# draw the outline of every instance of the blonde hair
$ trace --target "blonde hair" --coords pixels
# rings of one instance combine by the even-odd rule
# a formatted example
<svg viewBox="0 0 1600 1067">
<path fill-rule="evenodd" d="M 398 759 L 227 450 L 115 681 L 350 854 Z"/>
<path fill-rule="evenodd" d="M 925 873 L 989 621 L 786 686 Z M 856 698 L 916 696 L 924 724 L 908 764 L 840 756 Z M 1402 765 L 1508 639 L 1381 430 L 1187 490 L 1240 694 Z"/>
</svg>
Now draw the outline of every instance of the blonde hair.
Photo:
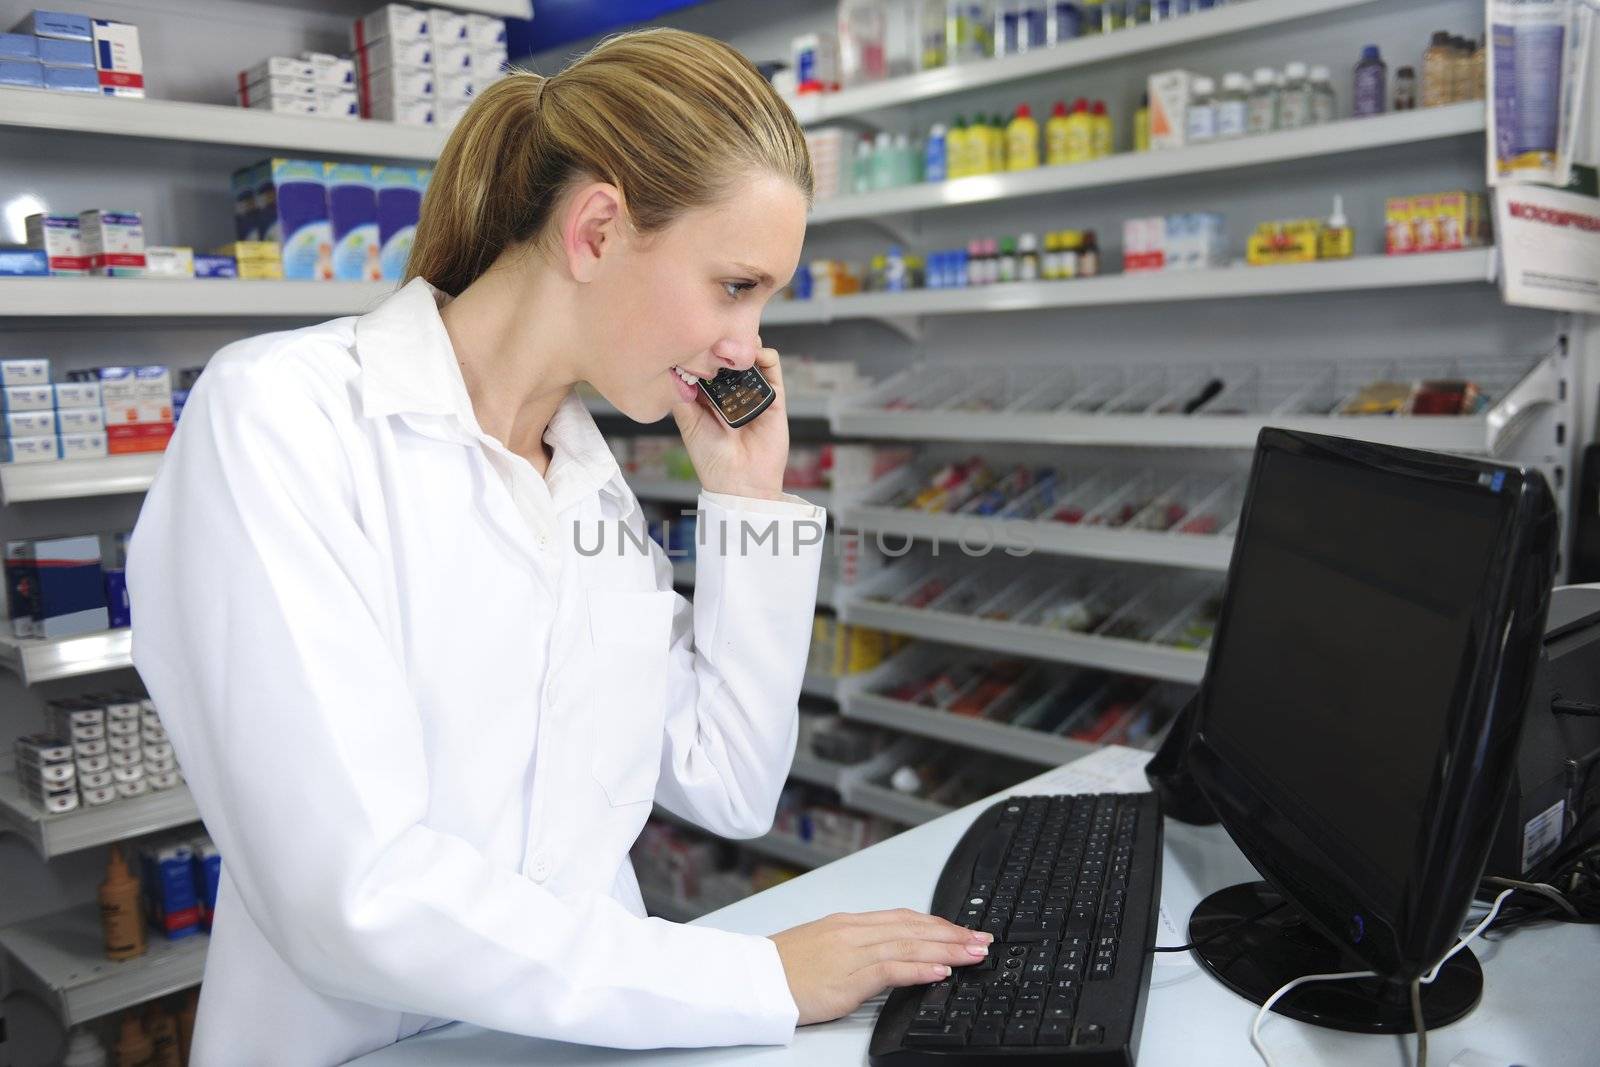
<svg viewBox="0 0 1600 1067">
<path fill-rule="evenodd" d="M 659 231 L 685 212 L 717 203 L 741 177 L 764 171 L 791 179 L 809 202 L 814 184 L 804 135 L 792 112 L 749 61 L 724 42 L 684 31 L 656 28 L 612 36 L 552 78 L 515 70 L 479 93 L 447 140 L 422 205 L 405 280 L 420 277 L 456 296 L 509 248 L 544 236 L 547 222 L 566 189 L 578 180 L 601 180 L 622 191 L 629 223 L 641 235 Z"/>
</svg>

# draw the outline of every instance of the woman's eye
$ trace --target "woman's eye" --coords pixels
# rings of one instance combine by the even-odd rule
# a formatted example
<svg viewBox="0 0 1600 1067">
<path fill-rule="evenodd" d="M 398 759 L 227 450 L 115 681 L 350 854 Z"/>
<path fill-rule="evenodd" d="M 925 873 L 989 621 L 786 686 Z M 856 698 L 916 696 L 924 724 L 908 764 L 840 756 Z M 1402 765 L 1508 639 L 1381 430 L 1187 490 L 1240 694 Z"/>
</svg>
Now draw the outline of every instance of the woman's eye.
<svg viewBox="0 0 1600 1067">
<path fill-rule="evenodd" d="M 722 283 L 725 291 L 730 298 L 737 299 L 742 293 L 750 290 L 755 287 L 755 282 L 742 281 L 740 282 L 726 282 Z"/>
</svg>

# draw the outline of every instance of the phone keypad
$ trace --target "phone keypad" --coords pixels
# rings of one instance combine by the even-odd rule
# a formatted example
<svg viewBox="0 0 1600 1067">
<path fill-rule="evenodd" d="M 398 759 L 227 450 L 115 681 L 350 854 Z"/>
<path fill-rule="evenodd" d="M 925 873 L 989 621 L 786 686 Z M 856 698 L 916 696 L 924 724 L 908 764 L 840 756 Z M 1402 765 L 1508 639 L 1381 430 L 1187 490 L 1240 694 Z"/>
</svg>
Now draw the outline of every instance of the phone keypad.
<svg viewBox="0 0 1600 1067">
<path fill-rule="evenodd" d="M 712 401 L 730 424 L 737 425 L 752 418 L 767 406 L 775 396 L 775 392 L 756 367 L 744 371 L 722 370 L 712 380 L 700 380 L 700 387 Z"/>
</svg>

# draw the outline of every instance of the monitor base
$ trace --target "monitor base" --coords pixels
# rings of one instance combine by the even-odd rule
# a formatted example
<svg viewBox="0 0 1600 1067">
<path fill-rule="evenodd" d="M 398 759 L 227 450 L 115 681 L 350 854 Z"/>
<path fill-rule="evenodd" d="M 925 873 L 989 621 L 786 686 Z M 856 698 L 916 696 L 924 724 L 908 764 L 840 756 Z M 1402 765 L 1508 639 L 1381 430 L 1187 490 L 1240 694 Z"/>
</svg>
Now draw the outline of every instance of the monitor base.
<svg viewBox="0 0 1600 1067">
<path fill-rule="evenodd" d="M 1264 881 L 1230 886 L 1203 899 L 1191 915 L 1188 932 L 1191 943 L 1217 936 L 1190 951 L 1223 985 L 1256 1004 L 1264 1003 L 1278 988 L 1303 975 L 1365 969 L 1340 946 L 1329 940 Z M 1290 1018 L 1338 1030 L 1366 1033 L 1411 1033 L 1415 1031 L 1408 986 L 1370 977 L 1302 986 L 1278 1001 L 1273 1010 Z M 1469 947 L 1452 958 L 1433 983 L 1421 986 L 1421 1004 L 1425 1024 L 1431 1031 L 1469 1014 L 1481 998 L 1484 975 Z M 1247 921 L 1278 904 L 1284 905 L 1268 916 Z M 1225 934 L 1216 931 L 1242 923 Z"/>
</svg>

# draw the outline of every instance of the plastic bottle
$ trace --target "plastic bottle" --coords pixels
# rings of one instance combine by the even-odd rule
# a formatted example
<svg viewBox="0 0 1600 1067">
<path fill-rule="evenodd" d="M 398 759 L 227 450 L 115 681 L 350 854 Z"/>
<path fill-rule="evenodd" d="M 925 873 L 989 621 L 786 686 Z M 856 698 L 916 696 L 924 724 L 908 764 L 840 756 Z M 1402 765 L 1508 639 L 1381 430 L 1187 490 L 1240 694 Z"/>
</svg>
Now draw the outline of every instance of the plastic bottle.
<svg viewBox="0 0 1600 1067">
<path fill-rule="evenodd" d="M 1324 259 L 1335 259 L 1348 258 L 1353 255 L 1353 240 L 1354 236 L 1345 213 L 1342 196 L 1335 195 L 1332 213 L 1319 236 L 1318 257 Z"/>
<path fill-rule="evenodd" d="M 1104 101 L 1094 101 L 1091 116 L 1092 121 L 1091 132 L 1091 153 L 1094 158 L 1102 158 L 1110 156 L 1114 149 L 1114 127 Z"/>
<path fill-rule="evenodd" d="M 1312 124 L 1317 125 L 1333 122 L 1337 112 L 1337 99 L 1329 68 L 1325 66 L 1319 65 L 1313 67 L 1310 74 L 1312 111 Z"/>
<path fill-rule="evenodd" d="M 120 1032 L 115 1051 L 117 1067 L 155 1067 L 154 1047 L 139 1018 L 131 1011 L 123 1014 Z"/>
<path fill-rule="evenodd" d="M 1082 14 L 1081 29 L 1081 36 L 1095 36 L 1103 32 L 1103 0 L 1080 0 L 1079 6 Z"/>
<path fill-rule="evenodd" d="M 191 989 L 187 994 L 183 1005 L 176 1014 L 177 1027 L 181 1058 L 185 1065 L 189 1063 L 192 1040 L 197 1014 L 199 998 L 199 990 Z"/>
<path fill-rule="evenodd" d="M 1007 124 L 1003 117 L 997 114 L 992 117 L 989 126 L 989 144 L 988 173 L 1000 173 L 1006 170 L 1006 139 L 1005 132 Z"/>
<path fill-rule="evenodd" d="M 930 129 L 925 145 L 922 179 L 927 182 L 941 182 L 947 180 L 950 176 L 948 164 L 948 131 L 943 123 L 935 123 Z"/>
<path fill-rule="evenodd" d="M 109 1067 L 108 1055 L 104 1047 L 92 1033 L 82 1027 L 75 1027 L 69 1032 L 67 1043 L 59 1067 Z"/>
<path fill-rule="evenodd" d="M 99 888 L 99 902 L 107 959 L 126 960 L 142 955 L 146 949 L 145 933 L 138 880 L 129 871 L 119 846 L 112 845 L 104 879 Z"/>
<path fill-rule="evenodd" d="M 1028 105 L 1024 103 L 1018 106 L 1013 118 L 1006 128 L 1006 164 L 1009 171 L 1035 170 L 1040 164 L 1040 131 Z"/>
<path fill-rule="evenodd" d="M 1067 163 L 1085 162 L 1093 158 L 1093 121 L 1087 100 L 1080 98 L 1075 101 L 1068 119 L 1067 132 Z"/>
<path fill-rule="evenodd" d="M 1079 272 L 1079 263 L 1082 246 L 1082 233 L 1069 230 L 1059 233 L 1058 273 L 1057 278 L 1067 280 L 1077 277 Z"/>
<path fill-rule="evenodd" d="M 1050 6 L 1047 28 L 1047 37 L 1049 45 L 1054 45 L 1075 39 L 1083 34 L 1083 16 L 1081 6 L 1078 0 L 1053 0 Z"/>
<path fill-rule="evenodd" d="M 1054 105 L 1045 125 L 1045 160 L 1047 165 L 1054 166 L 1065 164 L 1068 160 L 1068 147 L 1069 129 L 1068 112 L 1064 101 L 1057 101 Z"/>
<path fill-rule="evenodd" d="M 1452 41 L 1453 48 L 1452 65 L 1452 83 L 1451 102 L 1462 102 L 1472 99 L 1473 89 L 1474 67 L 1473 59 L 1474 49 L 1472 42 L 1464 37 L 1454 37 Z"/>
<path fill-rule="evenodd" d="M 1481 37 L 1474 47 L 1472 58 L 1472 74 L 1471 99 L 1481 101 L 1485 99 L 1486 93 L 1486 64 L 1487 56 L 1486 43 Z"/>
<path fill-rule="evenodd" d="M 1208 77 L 1198 77 L 1193 82 L 1191 96 L 1186 112 L 1185 143 L 1192 144 L 1204 143 L 1214 140 L 1217 135 L 1217 113 L 1214 80 Z"/>
<path fill-rule="evenodd" d="M 1277 73 L 1270 68 L 1262 67 L 1254 72 L 1253 85 L 1247 101 L 1247 132 L 1253 135 L 1271 132 L 1278 127 L 1279 93 L 1279 81 Z"/>
<path fill-rule="evenodd" d="M 1440 106 L 1449 101 L 1454 85 L 1454 51 L 1449 33 L 1437 30 L 1432 36 L 1431 43 L 1424 52 L 1421 97 L 1421 105 L 1425 108 Z"/>
<path fill-rule="evenodd" d="M 1032 233 L 1022 233 L 1018 239 L 1018 280 L 1025 282 L 1038 281 L 1041 276 L 1041 267 L 1037 236 Z"/>
<path fill-rule="evenodd" d="M 1139 105 L 1134 114 L 1132 138 L 1135 152 L 1143 152 L 1150 150 L 1150 129 L 1149 100 L 1148 93 L 1142 93 Z"/>
<path fill-rule="evenodd" d="M 1248 129 L 1248 100 L 1250 93 L 1250 81 L 1243 73 L 1231 72 L 1224 76 L 1222 91 L 1216 95 L 1216 135 L 1218 139 L 1236 138 L 1245 135 Z"/>
<path fill-rule="evenodd" d="M 900 292 L 905 290 L 907 281 L 905 257 L 902 249 L 897 245 L 891 245 L 884 259 L 883 274 L 883 291 Z"/>
<path fill-rule="evenodd" d="M 1083 277 L 1098 276 L 1099 252 L 1096 232 L 1092 230 L 1086 230 L 1083 235 L 1081 250 L 1078 257 L 1078 276 Z"/>
<path fill-rule="evenodd" d="M 999 239 L 998 272 L 998 282 L 1003 283 L 1009 283 L 1018 280 L 1018 260 L 1015 240 L 1010 236 Z"/>
<path fill-rule="evenodd" d="M 1297 61 L 1288 63 L 1285 68 L 1284 82 L 1279 96 L 1278 125 L 1280 129 L 1300 129 L 1311 124 L 1311 105 L 1312 89 L 1308 77 L 1306 64 Z"/>
<path fill-rule="evenodd" d="M 893 137 L 888 131 L 880 131 L 874 139 L 872 155 L 871 180 L 871 188 L 877 190 L 889 188 L 895 184 L 895 177 L 897 170 Z"/>
<path fill-rule="evenodd" d="M 1043 280 L 1056 280 L 1059 276 L 1059 233 L 1052 231 L 1045 233 L 1044 244 L 1044 252 L 1041 260 L 1040 275 Z"/>
<path fill-rule="evenodd" d="M 1415 110 L 1417 102 L 1415 69 L 1409 66 L 1404 66 L 1396 69 L 1394 85 L 1393 111 Z"/>
<path fill-rule="evenodd" d="M 1354 71 L 1353 115 L 1358 118 L 1384 113 L 1387 93 L 1387 68 L 1376 45 L 1367 45 L 1363 50 L 1361 59 Z"/>
<path fill-rule="evenodd" d="M 145 1031 L 153 1046 L 153 1061 L 156 1067 L 183 1067 L 178 1043 L 176 1023 L 172 1016 L 164 1010 L 158 1001 L 152 1001 L 146 1007 L 143 1019 Z"/>
<path fill-rule="evenodd" d="M 1125 0 L 1104 0 L 1100 5 L 1103 32 L 1110 32 L 1122 29 L 1127 25 Z"/>
<path fill-rule="evenodd" d="M 970 0 L 952 0 L 947 5 L 945 40 L 948 62 L 954 64 L 978 61 L 993 55 L 990 10 L 989 3 Z"/>
<path fill-rule="evenodd" d="M 919 152 L 906 133 L 895 134 L 893 141 L 893 161 L 892 184 L 898 186 L 915 183 L 920 180 L 922 168 L 920 163 Z"/>
<path fill-rule="evenodd" d="M 961 178 L 970 175 L 969 164 L 970 151 L 969 142 L 970 134 L 963 116 L 956 115 L 947 132 L 945 149 L 947 177 L 951 179 Z"/>
</svg>

